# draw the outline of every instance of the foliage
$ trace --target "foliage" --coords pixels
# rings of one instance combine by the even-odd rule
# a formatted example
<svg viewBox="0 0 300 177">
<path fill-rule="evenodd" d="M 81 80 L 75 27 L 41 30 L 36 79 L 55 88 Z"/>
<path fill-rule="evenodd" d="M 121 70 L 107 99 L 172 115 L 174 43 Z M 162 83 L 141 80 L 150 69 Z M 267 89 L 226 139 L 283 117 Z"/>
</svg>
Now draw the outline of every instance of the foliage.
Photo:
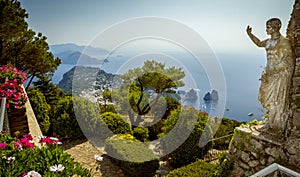
<svg viewBox="0 0 300 177">
<path fill-rule="evenodd" d="M 39 89 L 44 95 L 46 99 L 46 101 L 49 105 L 54 106 L 57 102 L 60 99 L 65 96 L 64 92 L 57 86 L 56 85 L 52 83 L 51 79 L 49 79 L 45 77 L 41 77 L 38 81 L 34 82 L 34 88 Z"/>
<path fill-rule="evenodd" d="M 216 164 L 211 164 L 207 162 L 202 161 L 198 161 L 188 165 L 174 170 L 169 173 L 166 177 L 180 177 L 184 176 L 191 177 L 214 177 L 214 174 L 216 170 L 217 166 Z"/>
<path fill-rule="evenodd" d="M 179 168 L 176 169 L 170 172 L 167 176 L 168 177 L 180 177 L 184 176 L 193 177 L 228 177 L 233 167 L 233 161 L 226 158 L 226 154 L 222 154 L 224 155 L 219 159 L 219 164 L 214 164 L 203 161 L 197 161 L 190 164 L 186 166 Z"/>
<path fill-rule="evenodd" d="M 53 53 L 49 52 L 49 47 L 46 41 L 47 38 L 40 33 L 36 34 L 33 30 L 29 29 L 26 20 L 28 16 L 25 9 L 22 8 L 20 2 L 17 0 L 1 0 L 0 3 L 0 57 L 0 65 L 12 64 L 26 73 L 31 77 L 31 81 L 34 76 L 41 77 L 53 73 L 61 62 L 58 58 L 54 59 Z"/>
<path fill-rule="evenodd" d="M 71 96 L 65 96 L 60 99 L 54 107 L 53 109 L 55 110 L 54 115 L 51 120 L 51 126 L 53 130 L 53 135 L 58 137 L 61 138 L 79 138 L 84 137 L 84 136 L 78 124 L 74 111 L 73 105 L 73 101 Z"/>
<path fill-rule="evenodd" d="M 149 132 L 148 128 L 144 127 L 137 127 L 135 128 L 134 128 L 133 132 L 133 136 L 140 141 L 144 142 L 148 140 L 149 136 Z"/>
<path fill-rule="evenodd" d="M 0 149 L 0 156 L 1 154 L 0 163 L 0 172 L 1 176 L 12 177 L 21 176 L 27 172 L 34 171 L 38 173 L 44 177 L 67 176 L 71 176 L 75 175 L 87 177 L 91 176 L 88 170 L 84 169 L 81 165 L 73 160 L 69 154 L 63 152 L 63 149 L 56 144 L 52 144 L 51 146 L 39 148 L 34 146 L 30 142 L 33 138 L 29 135 L 25 135 L 20 139 L 12 138 L 4 133 L 0 133 L 0 143 L 6 144 L 6 146 Z M 55 166 L 55 165 L 59 164 L 65 167 L 61 172 L 55 172 L 51 171 L 51 167 Z M 26 144 L 31 144 L 32 146 L 26 148 Z"/>
<path fill-rule="evenodd" d="M 184 85 L 182 79 L 185 75 L 181 68 L 169 67 L 171 68 L 165 68 L 165 64 L 159 63 L 153 60 L 154 61 L 145 61 L 143 66 L 141 68 L 137 68 L 130 70 L 125 74 L 121 77 L 124 81 L 122 87 L 121 85 L 121 90 L 126 90 L 118 92 L 121 94 L 120 99 L 121 109 L 128 111 L 130 119 L 132 125 L 138 125 L 142 120 L 142 116 L 150 113 L 154 105 L 159 105 L 160 98 L 166 93 L 175 93 L 174 88 L 175 89 Z M 127 110 L 133 110 L 137 115 L 137 119 L 134 119 L 134 114 Z"/>
<path fill-rule="evenodd" d="M 101 119 L 110 130 L 115 134 L 131 134 L 132 132 L 130 124 L 127 122 L 126 121 L 125 117 L 123 118 L 119 115 L 115 113 L 109 112 L 107 112 L 100 115 Z"/>
<path fill-rule="evenodd" d="M 88 135 L 96 135 L 98 136 L 101 130 L 98 129 L 97 126 L 99 123 L 103 124 L 101 120 L 97 106 L 89 100 L 85 98 L 80 97 L 73 95 L 73 102 L 74 110 L 76 111 L 74 116 L 76 116 L 76 118 L 80 127 L 76 127 L 79 128 L 80 128 L 83 133 L 87 136 Z"/>
<path fill-rule="evenodd" d="M 247 125 L 261 125 L 262 123 L 262 122 L 255 119 L 256 120 L 252 120 L 247 123 Z"/>
<path fill-rule="evenodd" d="M 235 121 L 237 120 L 233 120 L 226 118 L 222 118 L 221 121 L 220 125 L 216 128 L 218 128 L 214 136 L 214 138 L 216 138 L 228 135 L 235 133 L 234 132 L 235 127 L 237 127 L 241 125 L 241 122 Z M 216 140 L 213 143 L 214 149 L 218 149 L 223 150 L 228 149 L 229 144 L 232 137 L 233 136 L 229 136 L 229 137 Z"/>
<path fill-rule="evenodd" d="M 200 137 L 204 137 L 208 142 L 212 137 L 212 133 L 209 124 L 208 126 L 208 130 L 204 129 L 209 119 L 208 115 L 206 113 L 200 112 L 189 106 L 185 106 L 180 109 L 173 110 L 168 118 L 165 123 L 166 129 L 164 134 L 170 134 L 171 130 L 176 132 L 171 134 L 170 135 L 173 141 L 169 141 L 163 142 L 167 149 L 171 148 L 177 145 L 178 143 L 183 142 L 178 148 L 168 155 L 171 159 L 170 164 L 175 167 L 180 167 L 188 164 L 192 162 L 204 157 L 211 145 L 210 141 L 209 143 L 204 142 L 204 145 L 200 147 L 199 143 Z M 187 135 L 187 139 L 183 139 L 181 138 Z"/>
<path fill-rule="evenodd" d="M 112 100 L 111 96 L 112 92 L 111 91 L 107 89 L 108 90 L 104 90 L 101 95 L 99 99 L 98 100 L 99 105 L 100 109 L 100 113 L 111 112 L 116 113 L 114 106 L 114 105 L 111 104 Z"/>
<path fill-rule="evenodd" d="M 220 156 L 219 161 L 219 165 L 218 165 L 214 174 L 214 177 L 225 177 L 229 176 L 234 166 L 234 160 L 232 159 L 228 159 L 227 157 L 227 153 L 224 153 Z"/>
<path fill-rule="evenodd" d="M 171 112 L 171 111 L 176 109 L 181 106 L 181 105 L 178 99 L 171 96 L 174 96 L 172 95 L 168 95 L 164 98 L 166 98 L 167 105 L 167 109 L 163 118 L 166 119 L 167 117 Z"/>
<path fill-rule="evenodd" d="M 115 135 L 110 138 L 106 139 L 106 151 L 115 158 L 118 158 L 113 160 L 113 162 L 117 163 L 121 168 L 128 176 L 135 177 L 150 177 L 154 175 L 159 166 L 159 161 L 157 157 L 153 153 L 150 149 L 140 142 L 140 143 L 131 135 Z"/>
<path fill-rule="evenodd" d="M 46 99 L 42 92 L 40 90 L 32 88 L 30 88 L 27 92 L 28 97 L 30 98 L 30 102 L 35 115 L 40 127 L 43 134 L 46 135 L 50 127 L 50 115 L 49 117 L 51 107 L 46 101 Z"/>
</svg>

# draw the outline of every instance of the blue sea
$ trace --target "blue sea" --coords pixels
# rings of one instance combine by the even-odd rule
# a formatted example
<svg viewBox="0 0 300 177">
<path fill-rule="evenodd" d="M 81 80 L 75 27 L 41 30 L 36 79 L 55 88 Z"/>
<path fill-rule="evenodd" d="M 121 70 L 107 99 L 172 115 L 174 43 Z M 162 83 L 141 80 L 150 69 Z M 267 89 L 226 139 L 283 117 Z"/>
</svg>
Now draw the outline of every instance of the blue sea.
<svg viewBox="0 0 300 177">
<path fill-rule="evenodd" d="M 259 78 L 266 62 L 266 59 L 263 53 L 253 55 L 245 54 L 216 54 L 217 59 L 220 61 L 226 83 L 226 102 L 224 114 L 224 117 L 240 121 L 244 121 L 246 122 L 254 119 L 261 120 L 264 114 L 262 107 L 258 100 L 258 92 L 260 84 Z M 212 90 L 210 82 L 205 69 L 193 56 L 185 54 L 174 53 L 167 56 L 159 54 L 151 54 L 135 56 L 136 55 L 122 54 L 114 55 L 107 58 L 108 62 L 104 62 L 101 66 L 92 66 L 97 67 L 111 73 L 120 74 L 127 72 L 129 69 L 141 66 L 145 60 L 155 60 L 164 63 L 168 66 L 183 67 L 186 74 L 184 81 L 187 84 L 183 87 L 177 89 L 180 90 L 188 91 L 192 88 L 196 90 L 198 94 L 198 100 L 191 102 L 186 101 L 182 104 L 192 105 L 201 110 L 210 113 L 210 109 L 213 109 L 214 105 L 219 103 L 215 102 L 206 103 L 203 99 L 204 95 Z M 57 85 L 62 78 L 64 73 L 71 69 L 75 65 L 61 64 L 53 77 L 53 82 Z M 248 116 L 249 112 L 254 114 L 252 116 Z"/>
</svg>

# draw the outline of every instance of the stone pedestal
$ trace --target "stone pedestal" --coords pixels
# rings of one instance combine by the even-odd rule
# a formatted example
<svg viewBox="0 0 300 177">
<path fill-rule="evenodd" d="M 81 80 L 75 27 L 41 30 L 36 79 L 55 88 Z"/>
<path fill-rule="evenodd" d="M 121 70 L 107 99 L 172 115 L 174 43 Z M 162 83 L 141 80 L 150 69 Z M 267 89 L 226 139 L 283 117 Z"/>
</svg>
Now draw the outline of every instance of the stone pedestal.
<svg viewBox="0 0 300 177">
<path fill-rule="evenodd" d="M 278 132 L 265 132 L 261 131 L 262 125 L 255 125 L 251 126 L 240 127 L 236 128 L 235 133 L 229 148 L 229 158 L 234 159 L 235 163 L 234 168 L 231 174 L 232 177 L 245 176 L 249 176 L 274 163 L 280 164 L 295 171 L 300 172 L 300 138 L 296 137 L 284 138 L 284 134 L 278 134 Z"/>
</svg>

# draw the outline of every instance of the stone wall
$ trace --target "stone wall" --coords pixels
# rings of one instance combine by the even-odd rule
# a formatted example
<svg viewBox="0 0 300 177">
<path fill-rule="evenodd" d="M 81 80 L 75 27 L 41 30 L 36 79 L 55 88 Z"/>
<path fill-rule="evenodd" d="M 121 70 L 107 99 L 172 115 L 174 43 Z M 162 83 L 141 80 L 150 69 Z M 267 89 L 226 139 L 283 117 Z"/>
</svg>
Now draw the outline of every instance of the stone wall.
<svg viewBox="0 0 300 177">
<path fill-rule="evenodd" d="M 261 131 L 257 131 L 263 126 L 261 125 L 254 125 L 250 126 L 239 127 L 235 129 L 235 133 L 229 148 L 229 158 L 235 160 L 235 165 L 231 175 L 233 177 L 249 176 L 259 171 L 273 163 L 277 163 L 289 168 L 300 173 L 300 138 L 291 138 L 285 139 L 283 135 L 279 135 L 274 132 L 262 133 Z"/>
<path fill-rule="evenodd" d="M 299 0 L 295 0 L 295 2 L 287 30 L 287 38 L 289 38 L 292 44 L 293 50 L 294 48 L 295 58 L 295 68 L 293 77 L 291 90 L 290 97 L 291 103 L 289 112 L 291 113 L 290 116 L 289 129 L 291 129 L 292 136 L 300 136 L 300 2 Z"/>
</svg>

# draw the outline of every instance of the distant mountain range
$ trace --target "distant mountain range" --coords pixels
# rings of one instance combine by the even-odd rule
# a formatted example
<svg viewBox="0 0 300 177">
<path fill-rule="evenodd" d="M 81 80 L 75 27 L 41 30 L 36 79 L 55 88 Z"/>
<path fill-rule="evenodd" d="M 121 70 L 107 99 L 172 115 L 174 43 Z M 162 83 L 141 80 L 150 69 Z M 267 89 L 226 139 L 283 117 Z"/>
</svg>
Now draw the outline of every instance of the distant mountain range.
<svg viewBox="0 0 300 177">
<path fill-rule="evenodd" d="M 100 64 L 104 61 L 104 57 L 108 54 L 107 50 L 101 48 L 97 48 L 89 46 L 81 46 L 71 43 L 66 44 L 50 45 L 50 51 L 55 55 L 53 56 L 58 57 L 62 60 L 62 64 L 85 65 L 96 65 Z"/>
</svg>

